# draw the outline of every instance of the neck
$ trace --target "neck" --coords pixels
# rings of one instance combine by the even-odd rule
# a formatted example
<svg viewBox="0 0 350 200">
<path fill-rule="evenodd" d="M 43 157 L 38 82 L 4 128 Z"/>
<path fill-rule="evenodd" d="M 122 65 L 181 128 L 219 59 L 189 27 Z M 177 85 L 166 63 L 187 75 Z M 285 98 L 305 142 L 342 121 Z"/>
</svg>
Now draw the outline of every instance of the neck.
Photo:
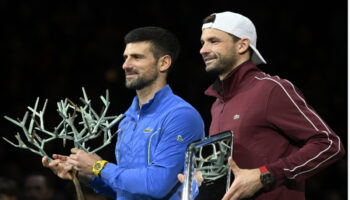
<svg viewBox="0 0 350 200">
<path fill-rule="evenodd" d="M 153 98 L 155 93 L 161 89 L 166 85 L 166 81 L 165 80 L 160 83 L 157 83 L 156 81 L 150 85 L 142 89 L 138 90 L 136 90 L 137 95 L 139 99 L 139 107 L 141 108 L 142 105 L 146 103 L 151 99 Z"/>
<path fill-rule="evenodd" d="M 242 59 L 238 61 L 232 66 L 231 70 L 228 71 L 219 75 L 219 78 L 221 81 L 226 78 L 228 74 L 229 74 L 233 71 L 239 66 L 245 62 L 246 62 L 250 59 Z"/>
</svg>

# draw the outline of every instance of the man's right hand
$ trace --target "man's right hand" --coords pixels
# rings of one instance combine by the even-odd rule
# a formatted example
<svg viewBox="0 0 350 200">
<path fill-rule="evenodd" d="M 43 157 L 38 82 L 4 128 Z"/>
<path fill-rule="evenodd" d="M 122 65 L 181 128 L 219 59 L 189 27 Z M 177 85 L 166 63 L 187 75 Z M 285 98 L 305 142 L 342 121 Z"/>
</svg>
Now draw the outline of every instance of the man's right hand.
<svg viewBox="0 0 350 200">
<path fill-rule="evenodd" d="M 60 155 L 54 154 L 53 157 L 55 159 L 49 162 L 49 158 L 46 156 L 45 155 L 42 159 L 42 165 L 45 167 L 50 168 L 53 172 L 55 174 L 59 177 L 63 179 L 70 180 L 72 180 L 72 174 L 71 172 L 74 166 L 66 162 L 66 157 L 62 155 Z"/>
<path fill-rule="evenodd" d="M 195 171 L 194 174 L 195 179 L 198 185 L 198 187 L 200 187 L 204 179 L 203 178 L 201 171 Z M 182 183 L 184 182 L 184 175 L 182 174 L 178 174 L 178 176 L 177 176 L 179 181 Z"/>
</svg>

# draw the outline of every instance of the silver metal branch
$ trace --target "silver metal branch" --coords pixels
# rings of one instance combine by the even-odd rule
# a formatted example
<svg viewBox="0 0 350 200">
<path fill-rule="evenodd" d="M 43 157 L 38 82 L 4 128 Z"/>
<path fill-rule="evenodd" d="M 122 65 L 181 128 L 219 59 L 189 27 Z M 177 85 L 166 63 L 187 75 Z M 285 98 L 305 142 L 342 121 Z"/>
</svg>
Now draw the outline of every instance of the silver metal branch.
<svg viewBox="0 0 350 200">
<path fill-rule="evenodd" d="M 113 133 L 112 132 L 111 128 L 119 122 L 124 117 L 123 113 L 117 116 L 107 116 L 107 112 L 110 106 L 108 89 L 105 96 L 100 97 L 103 104 L 103 108 L 100 115 L 92 108 L 91 101 L 87 96 L 84 88 L 82 88 L 83 94 L 83 98 L 80 99 L 83 105 L 80 107 L 67 98 L 58 102 L 57 103 L 57 112 L 62 119 L 54 129 L 53 131 L 50 131 L 45 128 L 44 119 L 44 115 L 48 100 L 46 99 L 41 110 L 38 109 L 39 101 L 38 97 L 33 108 L 29 107 L 22 120 L 15 120 L 7 116 L 3 117 L 21 128 L 26 140 L 22 139 L 19 133 L 16 134 L 17 144 L 3 137 L 4 140 L 15 147 L 29 150 L 41 156 L 48 156 L 44 149 L 46 143 L 50 142 L 56 139 L 62 139 L 65 147 L 66 140 L 73 141 L 74 147 L 90 153 L 95 153 L 110 144 L 113 138 L 119 130 Z M 87 142 L 97 138 L 103 134 L 103 143 L 94 149 L 90 149 L 87 145 Z"/>
<path fill-rule="evenodd" d="M 62 100 L 57 103 L 57 111 L 62 120 L 52 131 L 46 130 L 44 123 L 44 115 L 48 101 L 46 98 L 42 109 L 38 112 L 39 99 L 38 97 L 33 108 L 29 107 L 22 120 L 17 121 L 7 116 L 3 117 L 21 128 L 26 140 L 26 142 L 22 139 L 20 133 L 16 133 L 17 144 L 14 143 L 3 137 L 4 140 L 15 147 L 29 150 L 36 154 L 49 157 L 49 160 L 52 160 L 45 151 L 45 144 L 56 139 L 63 139 L 63 146 L 65 146 L 67 140 L 74 141 L 74 148 L 82 149 L 87 152 L 94 153 L 100 150 L 111 143 L 113 137 L 117 134 L 119 130 L 114 133 L 111 132 L 111 128 L 119 122 L 124 117 L 123 113 L 117 116 L 106 116 L 109 106 L 110 106 L 108 89 L 106 92 L 106 97 L 100 96 L 104 106 L 100 116 L 98 115 L 92 107 L 91 102 L 87 96 L 84 88 L 82 88 L 83 94 L 83 98 L 80 98 L 84 106 L 78 106 L 69 99 Z M 72 172 L 72 177 L 76 190 L 78 200 L 85 200 L 78 180 L 76 176 L 76 171 L 74 168 Z M 100 136 L 103 133 L 103 143 L 92 151 L 85 143 Z M 31 120 L 27 123 L 28 117 Z M 40 132 L 43 136 L 38 136 Z M 75 120 L 81 120 L 78 122 Z"/>
</svg>

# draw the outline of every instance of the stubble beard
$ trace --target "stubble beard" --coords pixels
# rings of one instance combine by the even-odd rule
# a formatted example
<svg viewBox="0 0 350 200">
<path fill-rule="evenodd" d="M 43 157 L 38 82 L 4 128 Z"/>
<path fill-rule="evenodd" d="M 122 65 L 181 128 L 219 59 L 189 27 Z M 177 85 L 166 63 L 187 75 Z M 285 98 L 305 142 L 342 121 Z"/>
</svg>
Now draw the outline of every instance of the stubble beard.
<svg viewBox="0 0 350 200">
<path fill-rule="evenodd" d="M 227 72 L 231 70 L 233 66 L 237 63 L 237 61 L 235 57 L 233 57 L 230 59 L 221 59 L 221 58 L 217 56 L 217 60 L 213 63 L 210 64 L 205 67 L 207 73 L 217 76 L 219 76 L 226 73 Z"/>
<path fill-rule="evenodd" d="M 152 84 L 158 77 L 158 73 L 153 72 L 151 76 L 148 78 L 143 77 L 138 74 L 137 78 L 135 79 L 126 79 L 125 82 L 125 86 L 129 89 L 140 90 Z"/>
</svg>

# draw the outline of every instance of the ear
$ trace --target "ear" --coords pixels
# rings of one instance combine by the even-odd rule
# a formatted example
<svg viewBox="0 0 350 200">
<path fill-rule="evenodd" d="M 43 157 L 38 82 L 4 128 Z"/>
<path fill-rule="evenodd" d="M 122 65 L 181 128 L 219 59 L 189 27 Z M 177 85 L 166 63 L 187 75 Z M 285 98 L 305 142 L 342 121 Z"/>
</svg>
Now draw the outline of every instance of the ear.
<svg viewBox="0 0 350 200">
<path fill-rule="evenodd" d="M 247 51 L 248 51 L 250 43 L 249 39 L 245 38 L 244 38 L 238 41 L 238 53 L 242 54 L 246 52 Z"/>
<path fill-rule="evenodd" d="M 159 66 L 159 70 L 160 72 L 164 72 L 168 70 L 171 65 L 172 61 L 170 56 L 169 55 L 165 55 L 161 57 L 160 57 L 158 61 Z"/>
</svg>

